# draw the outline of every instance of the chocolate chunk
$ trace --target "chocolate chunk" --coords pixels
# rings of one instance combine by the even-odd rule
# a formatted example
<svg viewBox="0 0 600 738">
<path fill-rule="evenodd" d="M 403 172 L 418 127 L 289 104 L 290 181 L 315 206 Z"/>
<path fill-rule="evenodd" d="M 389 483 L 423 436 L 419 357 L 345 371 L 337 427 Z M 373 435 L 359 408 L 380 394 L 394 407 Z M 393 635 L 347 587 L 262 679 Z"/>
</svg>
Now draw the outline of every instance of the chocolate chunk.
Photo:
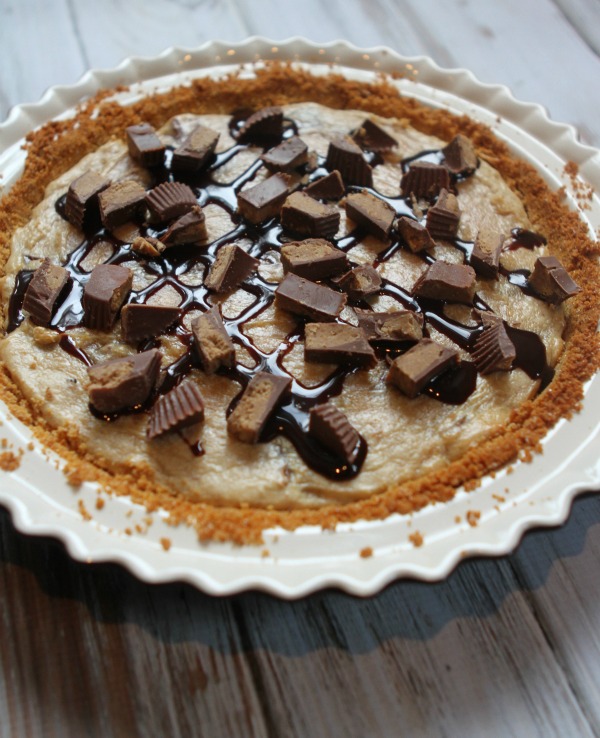
<svg viewBox="0 0 600 738">
<path fill-rule="evenodd" d="M 410 341 L 419 341 L 423 336 L 423 329 L 424 319 L 422 314 L 411 311 L 403 310 L 387 312 L 377 312 L 357 309 L 355 310 L 358 320 L 358 324 L 368 341 L 376 343 L 382 342 L 389 343 L 394 343 Z"/>
<path fill-rule="evenodd" d="M 358 366 L 372 365 L 375 361 L 375 355 L 362 330 L 358 327 L 343 323 L 310 323 L 305 326 L 305 336 L 304 357 L 306 361 L 343 364 Z"/>
<path fill-rule="evenodd" d="M 346 415 L 334 405 L 328 403 L 312 407 L 309 415 L 309 425 L 308 434 L 315 439 L 336 456 L 341 458 L 347 464 L 351 464 L 355 461 L 360 449 L 360 437 L 358 433 L 350 423 Z"/>
<path fill-rule="evenodd" d="M 416 253 L 434 247 L 435 243 L 427 229 L 417 221 L 407 216 L 401 216 L 397 222 L 397 227 L 400 234 L 412 252 Z"/>
<path fill-rule="evenodd" d="M 234 410 L 227 419 L 228 432 L 242 442 L 251 443 L 257 443 L 263 429 L 270 417 L 289 391 L 292 380 L 288 377 L 277 376 L 264 372 L 260 372 L 255 375 L 247 386 Z"/>
<path fill-rule="evenodd" d="M 290 174 L 277 173 L 262 182 L 239 193 L 237 198 L 238 208 L 242 216 L 251 223 L 256 224 L 277 215 L 290 190 L 291 180 Z"/>
<path fill-rule="evenodd" d="M 99 412 L 108 414 L 135 407 L 144 404 L 154 388 L 159 373 L 162 355 L 156 348 L 127 357 L 114 359 L 105 361 L 88 368 L 89 383 L 87 389 L 91 403 Z"/>
<path fill-rule="evenodd" d="M 131 247 L 134 252 L 141 254 L 147 257 L 153 258 L 158 256 L 166 249 L 165 244 L 158 239 L 149 236 L 145 237 L 139 236 L 133 239 Z"/>
<path fill-rule="evenodd" d="M 316 237 L 333 237 L 338 230 L 340 219 L 340 213 L 335 207 L 319 202 L 303 192 L 295 192 L 287 197 L 281 209 L 281 224 L 285 228 L 301 234 Z"/>
<path fill-rule="evenodd" d="M 205 371 L 209 374 L 214 373 L 221 366 L 229 368 L 233 367 L 235 362 L 235 351 L 233 343 L 224 326 L 218 306 L 215 306 L 192 321 L 191 327 L 194 338 L 196 351 Z"/>
<path fill-rule="evenodd" d="M 335 170 L 339 171 L 345 184 L 351 185 L 368 186 L 372 186 L 372 167 L 365 161 L 361 148 L 348 136 L 338 136 L 330 142 L 325 166 L 331 173 Z"/>
<path fill-rule="evenodd" d="M 283 112 L 280 107 L 274 106 L 272 107 L 266 107 L 252 114 L 245 122 L 239 133 L 238 141 L 242 142 L 260 142 L 270 138 L 281 137 L 283 130 Z"/>
<path fill-rule="evenodd" d="M 478 159 L 473 145 L 470 139 L 459 133 L 447 146 L 442 149 L 445 159 L 445 166 L 454 174 L 460 174 L 465 175 L 473 173 L 476 169 L 478 165 Z"/>
<path fill-rule="evenodd" d="M 122 306 L 131 290 L 133 275 L 130 269 L 114 264 L 100 264 L 94 268 L 84 288 L 82 301 L 84 312 L 84 324 L 89 328 L 107 331 L 111 329 Z"/>
<path fill-rule="evenodd" d="M 401 194 L 405 197 L 412 195 L 416 198 L 432 199 L 440 194 L 443 189 L 448 189 L 450 185 L 450 180 L 449 173 L 446 167 L 427 162 L 416 162 L 410 166 L 408 170 L 401 178 Z"/>
<path fill-rule="evenodd" d="M 418 279 L 413 288 L 413 293 L 419 296 L 456 303 L 472 304 L 475 291 L 476 276 L 474 270 L 469 266 L 458 264 L 452 264 L 441 260 L 437 260 L 427 268 L 426 272 Z"/>
<path fill-rule="evenodd" d="M 292 274 L 288 274 L 279 285 L 275 292 L 275 302 L 278 307 L 299 315 L 318 320 L 332 321 L 339 315 L 346 303 L 346 295 L 342 294 L 322 285 L 315 283 Z"/>
<path fill-rule="evenodd" d="M 220 134 L 207 127 L 200 125 L 193 130 L 180 146 L 173 151 L 171 167 L 174 172 L 189 175 L 199 173 L 209 161 L 215 150 Z"/>
<path fill-rule="evenodd" d="M 473 250 L 469 261 L 479 276 L 492 278 L 497 276 L 499 268 L 500 256 L 504 240 L 504 236 L 498 232 L 488 227 L 483 227 L 478 231 Z"/>
<path fill-rule="evenodd" d="M 536 260 L 533 271 L 528 281 L 529 287 L 536 292 L 539 297 L 552 304 L 560 304 L 566 299 L 580 292 L 581 288 L 574 282 L 566 270 L 557 258 L 553 256 L 542 256 Z"/>
<path fill-rule="evenodd" d="M 165 233 L 159 238 L 166 248 L 177 245 L 196 243 L 202 243 L 206 241 L 208 236 L 206 226 L 204 213 L 199 205 L 194 205 L 190 211 L 173 222 Z"/>
<path fill-rule="evenodd" d="M 146 193 L 146 203 L 152 215 L 156 221 L 162 223 L 170 221 L 183 215 L 190 211 L 197 203 L 196 197 L 192 189 L 187 185 L 177 182 L 163 182 Z"/>
<path fill-rule="evenodd" d="M 377 271 L 372 266 L 362 265 L 353 268 L 335 281 L 352 299 L 360 299 L 366 296 L 377 293 L 381 286 L 381 277 Z"/>
<path fill-rule="evenodd" d="M 306 239 L 306 240 L 287 243 L 281 246 L 281 262 L 285 272 L 291 272 L 303 278 L 315 281 L 343 273 L 347 267 L 347 255 L 324 239 Z"/>
<path fill-rule="evenodd" d="M 67 194 L 65 205 L 65 216 L 68 221 L 78 228 L 91 227 L 100 223 L 100 218 L 98 198 L 99 193 L 109 187 L 110 181 L 93 172 L 88 171 L 76 179 L 70 184 Z"/>
<path fill-rule="evenodd" d="M 415 397 L 427 384 L 431 380 L 458 362 L 458 351 L 448 348 L 430 339 L 425 338 L 392 362 L 386 381 L 396 386 L 406 395 L 411 398 Z"/>
<path fill-rule="evenodd" d="M 446 239 L 450 240 L 454 238 L 457 232 L 461 213 L 456 196 L 444 189 L 440 194 L 437 203 L 428 209 L 426 224 L 428 230 L 433 238 Z"/>
<path fill-rule="evenodd" d="M 125 341 L 133 343 L 144 339 L 156 337 L 172 325 L 179 318 L 181 311 L 179 307 L 159 305 L 129 303 L 121 310 L 121 322 L 123 334 Z"/>
<path fill-rule="evenodd" d="M 353 133 L 352 137 L 358 144 L 363 149 L 375 152 L 383 152 L 388 151 L 398 145 L 397 140 L 391 136 L 377 124 L 370 119 L 366 119 L 359 128 Z"/>
<path fill-rule="evenodd" d="M 345 194 L 345 187 L 340 172 L 336 170 L 308 185 L 305 189 L 304 192 L 314 198 L 326 200 L 338 200 Z"/>
<path fill-rule="evenodd" d="M 196 384 L 188 380 L 183 382 L 158 399 L 151 411 L 147 431 L 148 438 L 153 439 L 167 432 L 179 430 L 200 422 L 204 419 L 204 404 L 202 396 Z"/>
<path fill-rule="evenodd" d="M 126 130 L 128 149 L 131 157 L 146 167 L 154 167 L 162 164 L 164 160 L 165 147 L 160 140 L 152 126 L 146 123 L 141 124 L 128 127 Z"/>
<path fill-rule="evenodd" d="M 23 310 L 29 313 L 33 322 L 39 325 L 49 325 L 58 300 L 69 279 L 69 272 L 63 267 L 51 264 L 47 258 L 35 271 L 30 281 L 24 296 L 23 305 Z"/>
<path fill-rule="evenodd" d="M 222 246 L 217 253 L 216 258 L 205 280 L 205 287 L 218 293 L 234 289 L 246 279 L 258 266 L 259 260 L 251 256 L 238 245 L 231 244 Z"/>
<path fill-rule="evenodd" d="M 129 221 L 142 216 L 145 210 L 145 189 L 137 182 L 130 179 L 110 185 L 107 189 L 100 192 L 98 196 L 101 220 L 103 225 L 110 230 Z"/>
<path fill-rule="evenodd" d="M 481 374 L 487 374 L 497 371 L 508 371 L 516 357 L 516 349 L 508 335 L 503 320 L 492 315 L 488 317 L 486 313 L 482 313 L 483 328 L 482 332 L 477 338 L 471 355 L 476 367 Z"/>
<path fill-rule="evenodd" d="M 354 222 L 361 226 L 369 233 L 381 240 L 388 240 L 396 212 L 390 205 L 380 198 L 368 192 L 364 191 L 349 194 L 345 202 L 346 213 Z"/>
<path fill-rule="evenodd" d="M 306 163 L 308 159 L 308 147 L 301 138 L 294 136 L 266 152 L 261 158 L 268 169 L 274 172 L 280 171 L 285 172 L 291 172 Z"/>
</svg>

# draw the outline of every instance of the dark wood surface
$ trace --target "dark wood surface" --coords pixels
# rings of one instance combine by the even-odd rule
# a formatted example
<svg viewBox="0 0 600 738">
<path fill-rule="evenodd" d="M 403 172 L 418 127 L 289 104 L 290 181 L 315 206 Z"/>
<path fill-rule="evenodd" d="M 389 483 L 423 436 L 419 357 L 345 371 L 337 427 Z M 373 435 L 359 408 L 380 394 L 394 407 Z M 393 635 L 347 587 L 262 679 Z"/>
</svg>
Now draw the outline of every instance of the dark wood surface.
<svg viewBox="0 0 600 738">
<path fill-rule="evenodd" d="M 442 583 L 396 582 L 377 596 L 362 600 L 331 590 L 289 603 L 256 592 L 217 600 L 179 583 L 149 587 L 116 565 L 87 565 L 73 562 L 58 542 L 16 533 L 7 512 L 0 508 L 0 737 L 91 736 L 387 737 L 392 736 L 600 736 L 600 497 L 588 494 L 576 502 L 569 520 L 562 528 L 530 532 L 514 554 L 500 559 L 466 561 Z M 485 81 L 506 83 L 521 98 L 545 104 L 556 119 L 576 124 L 585 143 L 600 145 L 600 98 L 596 93 L 600 70 L 600 14 L 598 0 L 539 0 L 470 3 L 466 0 L 334 0 L 330 2 L 274 0 L 135 0 L 102 2 L 66 0 L 0 0 L 0 120 L 13 104 L 37 99 L 49 84 L 73 82 L 89 66 L 112 66 L 129 54 L 151 55 L 172 44 L 193 46 L 213 36 L 235 40 L 255 32 L 279 38 L 302 33 L 318 42 L 343 37 L 359 45 L 390 44 L 403 54 L 427 53 L 443 66 L 468 66 Z"/>
<path fill-rule="evenodd" d="M 0 512 L 0 736 L 325 736 L 465 735 L 594 736 L 600 723 L 598 699 L 600 611 L 596 596 L 600 582 L 600 501 L 596 495 L 578 500 L 568 523 L 560 529 L 530 532 L 514 555 L 497 560 L 466 561 L 444 582 L 432 584 L 406 581 L 393 584 L 377 596 L 364 600 L 330 590 L 291 603 L 256 592 L 222 599 L 209 597 L 184 584 L 146 586 L 117 565 L 86 565 L 73 562 L 57 541 L 18 535 L 5 511 Z"/>
</svg>

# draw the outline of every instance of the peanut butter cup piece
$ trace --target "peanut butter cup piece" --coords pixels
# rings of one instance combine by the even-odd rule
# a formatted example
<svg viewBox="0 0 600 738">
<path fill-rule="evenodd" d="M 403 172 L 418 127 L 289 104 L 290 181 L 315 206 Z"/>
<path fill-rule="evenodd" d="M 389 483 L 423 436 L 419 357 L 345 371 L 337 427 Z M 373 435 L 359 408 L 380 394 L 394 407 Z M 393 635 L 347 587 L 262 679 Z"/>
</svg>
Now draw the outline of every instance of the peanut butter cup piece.
<svg viewBox="0 0 600 738">
<path fill-rule="evenodd" d="M 413 398 L 433 379 L 458 362 L 458 351 L 448 348 L 430 339 L 424 338 L 418 343 L 391 363 L 386 382 L 393 384 L 407 396 Z"/>
<path fill-rule="evenodd" d="M 450 180 L 449 173 L 446 167 L 428 162 L 417 162 L 409 166 L 408 171 L 401 177 L 401 194 L 405 197 L 412 195 L 416 198 L 432 199 L 438 196 L 442 190 L 450 188 Z"/>
<path fill-rule="evenodd" d="M 229 291 L 240 285 L 258 266 L 259 260 L 251 256 L 239 246 L 235 244 L 221 246 L 205 280 L 205 286 L 209 289 L 218 293 Z"/>
<path fill-rule="evenodd" d="M 201 244 L 207 241 L 208 235 L 206 227 L 205 216 L 200 206 L 194 205 L 187 213 L 178 218 L 170 225 L 168 229 L 160 238 L 165 247 L 188 244 Z"/>
<path fill-rule="evenodd" d="M 293 274 L 288 274 L 282 281 L 275 291 L 275 303 L 277 307 L 302 316 L 323 321 L 332 321 L 338 317 L 346 303 L 346 295 L 335 291 L 323 285 L 318 284 Z"/>
<path fill-rule="evenodd" d="M 380 198 L 368 192 L 364 191 L 350 194 L 346 197 L 345 206 L 347 214 L 355 223 L 361 226 L 369 233 L 381 240 L 388 240 L 396 212 L 390 205 Z"/>
<path fill-rule="evenodd" d="M 146 167 L 153 167 L 161 165 L 164 161 L 165 147 L 157 135 L 155 129 L 147 123 L 144 123 L 126 128 L 126 133 L 128 149 L 131 157 Z"/>
<path fill-rule="evenodd" d="M 22 309 L 27 312 L 34 323 L 43 326 L 49 325 L 58 301 L 70 277 L 69 272 L 63 267 L 51 264 L 50 259 L 45 259 L 43 263 L 36 269 L 30 281 L 24 296 Z"/>
<path fill-rule="evenodd" d="M 478 159 L 473 144 L 469 138 L 459 133 L 447 146 L 442 149 L 445 159 L 445 166 L 454 174 L 466 175 L 471 174 L 477 169 L 478 163 Z"/>
<path fill-rule="evenodd" d="M 498 317 L 481 313 L 483 325 L 483 330 L 477 338 L 471 355 L 477 369 L 483 375 L 498 371 L 509 371 L 516 357 L 516 349 L 507 332 L 504 322 Z"/>
<path fill-rule="evenodd" d="M 336 207 L 319 202 L 304 192 L 295 192 L 287 197 L 281 209 L 281 223 L 283 227 L 298 233 L 314 237 L 333 237 L 339 228 L 340 214 Z"/>
<path fill-rule="evenodd" d="M 192 189 L 187 185 L 177 182 L 163 182 L 146 193 L 146 202 L 151 214 L 155 220 L 162 223 L 170 221 L 183 215 L 190 211 L 193 207 L 197 205 L 197 199 Z"/>
<path fill-rule="evenodd" d="M 361 299 L 369 295 L 377 293 L 381 286 L 382 280 L 380 275 L 374 267 L 367 265 L 361 265 L 355 267 L 334 281 L 340 287 L 353 299 Z"/>
<path fill-rule="evenodd" d="M 133 251 L 146 257 L 153 258 L 157 257 L 165 250 L 166 246 L 158 239 L 147 236 L 146 237 L 138 236 L 133 241 L 131 247 Z"/>
<path fill-rule="evenodd" d="M 497 231 L 486 226 L 481 228 L 477 234 L 472 253 L 469 260 L 470 264 L 480 276 L 488 278 L 493 278 L 497 276 L 499 269 L 500 257 L 504 241 L 504 236 Z"/>
<path fill-rule="evenodd" d="M 378 343 L 400 343 L 410 341 L 419 341 L 423 336 L 423 329 L 424 319 L 422 314 L 407 310 L 384 312 L 377 312 L 359 309 L 355 309 L 359 326 L 369 342 Z"/>
<path fill-rule="evenodd" d="M 552 304 L 559 304 L 568 298 L 580 292 L 581 288 L 575 283 L 559 260 L 553 256 L 541 256 L 536 260 L 533 271 L 528 281 L 529 287 L 543 300 Z"/>
<path fill-rule="evenodd" d="M 325 176 L 314 181 L 305 188 L 304 192 L 314 198 L 325 200 L 338 200 L 345 194 L 345 187 L 340 173 L 337 169 Z"/>
<path fill-rule="evenodd" d="M 452 240 L 456 236 L 460 219 L 461 212 L 456 196 L 444 189 L 440 193 L 438 200 L 434 206 L 430 207 L 427 213 L 426 225 L 428 230 L 433 238 Z"/>
<path fill-rule="evenodd" d="M 261 158 L 267 168 L 273 172 L 290 172 L 307 163 L 308 157 L 308 148 L 304 141 L 296 135 L 266 152 Z"/>
<path fill-rule="evenodd" d="M 100 264 L 94 268 L 84 288 L 82 301 L 84 312 L 84 324 L 89 328 L 106 331 L 111 329 L 117 317 L 118 313 L 130 292 L 132 285 L 133 275 L 130 269 L 114 264 Z"/>
<path fill-rule="evenodd" d="M 110 186 L 109 180 L 93 172 L 87 171 L 71 183 L 67 192 L 65 204 L 65 216 L 68 221 L 79 229 L 99 224 L 100 218 L 98 195 Z"/>
<path fill-rule="evenodd" d="M 245 122 L 239 133 L 238 140 L 243 143 L 250 142 L 256 142 L 260 143 L 266 139 L 281 137 L 283 130 L 283 112 L 281 108 L 277 106 L 266 107 L 252 114 Z"/>
<path fill-rule="evenodd" d="M 112 413 L 142 405 L 146 402 L 155 386 L 159 373 L 162 355 L 156 348 L 128 357 L 107 360 L 88 368 L 89 383 L 87 389 L 91 404 L 101 413 Z"/>
<path fill-rule="evenodd" d="M 375 152 L 384 152 L 390 150 L 398 145 L 397 140 L 388 133 L 371 119 L 365 119 L 361 125 L 351 136 L 361 148 L 367 150 Z"/>
<path fill-rule="evenodd" d="M 125 180 L 111 185 L 99 193 L 98 197 L 101 220 L 103 225 L 110 230 L 138 217 L 142 217 L 145 211 L 145 190 L 138 182 L 131 180 Z"/>
<path fill-rule="evenodd" d="M 262 182 L 239 193 L 237 199 L 239 211 L 243 217 L 251 223 L 256 224 L 278 215 L 281 207 L 289 192 L 291 184 L 291 176 L 284 173 L 277 173 Z"/>
<path fill-rule="evenodd" d="M 335 170 L 339 171 L 345 184 L 372 187 L 372 168 L 364 158 L 361 148 L 348 136 L 337 136 L 330 142 L 325 166 L 331 173 Z"/>
<path fill-rule="evenodd" d="M 413 288 L 413 294 L 424 297 L 456 303 L 471 304 L 475 293 L 476 277 L 475 272 L 470 266 L 445 262 L 441 260 L 437 260 L 427 268 L 426 272 L 418 279 Z"/>
<path fill-rule="evenodd" d="M 235 362 L 235 351 L 233 343 L 224 325 L 218 306 L 214 306 L 194 320 L 191 325 L 195 348 L 204 369 L 208 374 L 212 374 L 221 366 L 228 368 L 233 367 Z"/>
<path fill-rule="evenodd" d="M 156 337 L 173 325 L 179 317 L 181 312 L 179 307 L 159 305 L 129 303 L 121 310 L 121 322 L 123 334 L 125 341 L 132 343 L 145 339 Z"/>
<path fill-rule="evenodd" d="M 264 372 L 259 372 L 252 379 L 247 386 L 235 408 L 227 420 L 227 428 L 229 433 L 242 442 L 255 444 L 259 441 L 262 430 L 273 413 L 282 402 L 289 391 L 292 381 L 290 377 L 277 376 Z"/>
<path fill-rule="evenodd" d="M 306 279 L 314 281 L 341 274 L 346 270 L 348 261 L 345 253 L 324 239 L 305 239 L 307 240 L 285 243 L 281 248 L 281 261 L 284 271 L 293 273 Z"/>
<path fill-rule="evenodd" d="M 336 456 L 341 458 L 345 463 L 350 464 L 355 461 L 360 449 L 360 437 L 357 431 L 351 424 L 345 414 L 334 405 L 329 403 L 312 407 L 309 414 L 309 425 L 308 434 L 316 440 L 324 447 Z"/>
<path fill-rule="evenodd" d="M 375 353 L 366 338 L 361 328 L 343 323 L 331 323 L 310 323 L 305 326 L 305 335 L 304 356 L 306 361 L 326 363 L 332 363 L 359 366 L 369 366 L 375 364 Z"/>
<path fill-rule="evenodd" d="M 416 220 L 406 216 L 403 216 L 398 219 L 397 224 L 398 231 L 405 242 L 413 253 L 417 253 L 426 250 L 435 246 L 435 243 L 428 230 Z"/>
<path fill-rule="evenodd" d="M 193 130 L 180 146 L 173 151 L 171 167 L 174 172 L 187 175 L 195 174 L 199 172 L 207 165 L 215 150 L 219 139 L 219 133 L 205 126 L 200 125 Z"/>
<path fill-rule="evenodd" d="M 158 398 L 151 411 L 147 431 L 148 438 L 153 439 L 168 432 L 179 430 L 200 422 L 204 419 L 204 402 L 199 388 L 190 380 L 185 380 L 166 394 Z"/>
</svg>

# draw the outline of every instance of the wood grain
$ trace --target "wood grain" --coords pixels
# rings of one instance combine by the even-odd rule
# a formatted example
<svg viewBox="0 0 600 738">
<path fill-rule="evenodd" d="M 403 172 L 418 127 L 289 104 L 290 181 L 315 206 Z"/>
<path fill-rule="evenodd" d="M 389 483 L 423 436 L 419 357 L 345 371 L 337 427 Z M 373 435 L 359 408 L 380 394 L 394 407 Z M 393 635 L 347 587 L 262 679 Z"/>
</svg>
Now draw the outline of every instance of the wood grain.
<svg viewBox="0 0 600 738">
<path fill-rule="evenodd" d="M 277 738 L 281 736 L 386 738 L 397 735 L 458 736 L 600 736 L 600 498 L 590 494 L 575 503 L 569 522 L 559 529 L 530 532 L 514 554 L 499 560 L 466 561 L 442 583 L 397 582 L 375 597 L 363 600 L 329 590 L 290 604 L 256 592 L 224 599 L 211 598 L 185 585 L 148 586 L 113 564 L 88 566 L 72 561 L 58 542 L 17 534 L 6 511 L 0 511 L 0 738 L 71 736 L 228 736 Z M 302 0 L 132 0 L 128 2 L 76 0 L 0 0 L 0 120 L 14 103 L 38 99 L 48 85 L 73 82 L 89 67 L 113 66 L 130 54 L 153 55 L 169 45 L 193 46 L 215 37 L 237 40 L 254 33 L 280 38 L 300 34 L 321 42 L 343 37 L 360 46 L 387 44 L 404 54 L 428 54 L 443 66 L 466 66 L 484 81 L 506 83 L 518 97 L 546 105 L 555 118 L 576 125 L 584 141 L 600 145 L 600 97 L 594 93 L 600 73 L 597 0 L 532 0 L 528 2 L 474 3 L 463 0 Z"/>
</svg>

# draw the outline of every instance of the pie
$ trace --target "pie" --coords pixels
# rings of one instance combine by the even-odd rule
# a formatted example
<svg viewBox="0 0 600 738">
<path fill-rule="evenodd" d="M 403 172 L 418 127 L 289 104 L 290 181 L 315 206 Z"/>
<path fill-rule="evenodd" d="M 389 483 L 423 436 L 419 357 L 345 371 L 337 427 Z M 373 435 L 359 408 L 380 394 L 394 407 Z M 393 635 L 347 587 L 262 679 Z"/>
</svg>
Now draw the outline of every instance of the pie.
<svg viewBox="0 0 600 738">
<path fill-rule="evenodd" d="M 4 335 L 0 344 L 3 396 L 15 414 L 66 458 L 69 481 L 95 480 L 109 493 L 125 494 L 195 526 L 202 538 L 257 541 L 264 527 L 378 518 L 450 499 L 458 487 L 474 488 L 483 476 L 538 450 L 547 429 L 579 407 L 583 384 L 597 369 L 598 271 L 596 249 L 583 224 L 528 163 L 515 159 L 486 126 L 404 99 L 386 80 L 368 86 L 332 74 L 315 85 L 310 73 L 272 64 L 251 78 L 206 79 L 123 106 L 104 94 L 85 104 L 72 120 L 49 124 L 31 136 L 25 173 L 0 204 Z"/>
</svg>

